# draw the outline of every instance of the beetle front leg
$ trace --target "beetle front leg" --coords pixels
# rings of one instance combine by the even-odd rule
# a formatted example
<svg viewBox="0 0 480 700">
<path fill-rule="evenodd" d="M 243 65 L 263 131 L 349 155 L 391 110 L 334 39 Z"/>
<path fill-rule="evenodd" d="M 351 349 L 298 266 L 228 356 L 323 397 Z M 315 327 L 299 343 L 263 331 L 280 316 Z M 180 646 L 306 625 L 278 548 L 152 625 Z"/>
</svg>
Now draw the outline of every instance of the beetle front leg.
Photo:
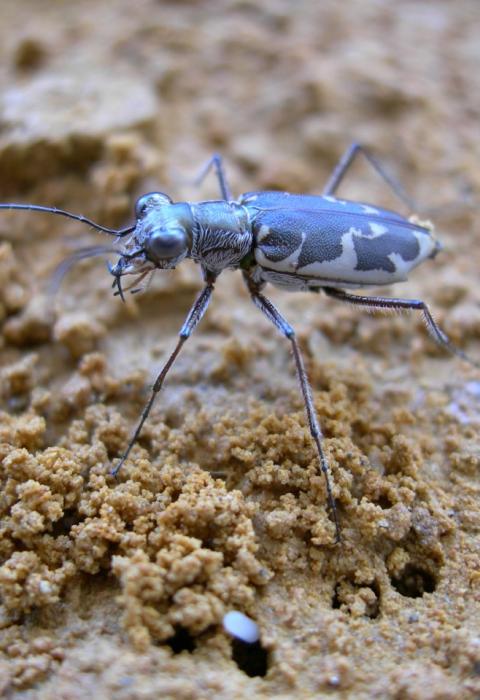
<svg viewBox="0 0 480 700">
<path fill-rule="evenodd" d="M 149 400 L 143 409 L 140 420 L 130 440 L 126 450 L 122 456 L 119 462 L 111 472 L 112 476 L 116 476 L 129 455 L 142 430 L 144 424 L 150 412 L 156 397 L 163 385 L 164 380 L 186 341 L 190 336 L 199 322 L 202 318 L 208 306 L 214 287 L 214 279 L 209 279 L 207 283 L 192 307 L 183 325 L 179 334 L 179 339 L 175 348 L 160 372 L 157 377 L 152 389 L 151 395 Z"/>
<path fill-rule="evenodd" d="M 314 405 L 310 383 L 305 368 L 300 348 L 293 329 L 276 308 L 271 301 L 259 292 L 259 288 L 245 272 L 244 277 L 253 302 L 291 343 L 295 361 L 297 375 L 301 388 L 309 425 L 310 434 L 315 444 L 321 469 L 325 478 L 328 502 L 332 515 L 335 528 L 335 543 L 339 543 L 341 539 L 340 527 L 330 479 L 330 471 L 323 447 L 324 437 L 320 427 Z"/>
<path fill-rule="evenodd" d="M 353 142 L 344 153 L 338 162 L 324 188 L 322 194 L 324 196 L 333 196 L 337 190 L 354 161 L 357 155 L 362 154 L 377 173 L 387 184 L 395 194 L 411 211 L 415 211 L 416 207 L 399 182 L 386 171 L 380 161 L 370 153 L 369 149 L 360 144 Z"/>
<path fill-rule="evenodd" d="M 473 360 L 465 353 L 454 345 L 447 336 L 436 323 L 428 306 L 424 301 L 415 299 L 392 298 L 376 296 L 366 296 L 347 293 L 342 290 L 330 287 L 322 287 L 326 294 L 341 301 L 373 309 L 386 310 L 384 309 L 401 310 L 414 310 L 422 312 L 429 333 L 438 344 L 453 354 L 477 368 L 480 368 L 480 363 Z"/>
</svg>

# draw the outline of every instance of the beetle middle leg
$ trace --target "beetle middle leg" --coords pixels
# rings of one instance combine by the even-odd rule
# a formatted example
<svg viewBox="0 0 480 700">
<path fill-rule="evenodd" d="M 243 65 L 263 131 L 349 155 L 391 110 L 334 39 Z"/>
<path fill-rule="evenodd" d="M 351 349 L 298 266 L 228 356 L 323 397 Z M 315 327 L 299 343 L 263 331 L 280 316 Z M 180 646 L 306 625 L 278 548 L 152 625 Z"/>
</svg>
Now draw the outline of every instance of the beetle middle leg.
<svg viewBox="0 0 480 700">
<path fill-rule="evenodd" d="M 199 322 L 202 318 L 209 304 L 214 287 L 214 279 L 207 279 L 207 283 L 193 305 L 183 325 L 179 334 L 179 338 L 176 346 L 157 377 L 152 389 L 150 397 L 142 412 L 141 417 L 126 449 L 118 463 L 111 472 L 113 476 L 117 475 L 120 469 L 129 455 L 142 430 L 144 424 L 151 410 L 156 397 L 163 385 L 164 380 L 186 341 L 190 336 Z"/>
<path fill-rule="evenodd" d="M 433 338 L 439 345 L 468 363 L 477 368 L 480 368 L 480 363 L 473 360 L 465 353 L 454 345 L 437 324 L 427 304 L 423 300 L 359 295 L 348 293 L 340 289 L 329 287 L 322 287 L 326 294 L 341 301 L 373 309 L 410 310 L 420 311 L 423 315 L 428 331 Z"/>
<path fill-rule="evenodd" d="M 315 444 L 321 469 L 324 475 L 329 506 L 335 527 L 335 543 L 339 543 L 341 539 L 340 525 L 330 479 L 330 471 L 323 446 L 324 437 L 319 424 L 313 400 L 311 386 L 305 368 L 300 348 L 293 329 L 276 308 L 271 301 L 261 294 L 258 285 L 254 283 L 248 273 L 244 272 L 244 277 L 253 302 L 291 343 L 299 382 L 301 387 L 303 397 L 308 420 L 310 434 Z"/>
<path fill-rule="evenodd" d="M 387 184 L 397 197 L 412 211 L 417 210 L 414 203 L 397 180 L 390 175 L 378 159 L 370 153 L 369 149 L 360 144 L 353 142 L 347 149 L 341 157 L 334 169 L 322 192 L 322 196 L 333 196 L 337 190 L 358 154 L 362 154 L 377 173 Z"/>
<path fill-rule="evenodd" d="M 226 201 L 232 201 L 233 197 L 229 185 L 228 185 L 222 158 L 219 154 L 214 154 L 205 164 L 201 169 L 198 175 L 193 180 L 194 185 L 199 186 L 209 173 L 212 168 L 214 169 L 218 182 L 222 198 Z"/>
</svg>

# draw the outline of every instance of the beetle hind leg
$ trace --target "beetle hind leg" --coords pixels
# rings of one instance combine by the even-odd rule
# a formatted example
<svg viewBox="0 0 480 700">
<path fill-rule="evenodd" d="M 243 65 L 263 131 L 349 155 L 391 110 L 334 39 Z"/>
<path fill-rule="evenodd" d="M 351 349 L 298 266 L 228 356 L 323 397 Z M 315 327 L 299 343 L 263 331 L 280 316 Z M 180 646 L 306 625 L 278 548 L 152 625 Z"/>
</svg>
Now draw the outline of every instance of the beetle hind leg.
<svg viewBox="0 0 480 700">
<path fill-rule="evenodd" d="M 375 171 L 394 193 L 405 206 L 412 211 L 416 210 L 414 203 L 397 180 L 389 174 L 380 161 L 372 154 L 368 148 L 358 143 L 353 142 L 342 155 L 334 169 L 322 192 L 322 196 L 334 196 L 338 188 L 358 155 L 362 154 Z"/>
<path fill-rule="evenodd" d="M 476 361 L 471 358 L 463 351 L 455 346 L 434 320 L 433 316 L 428 306 L 424 301 L 416 299 L 392 298 L 376 296 L 367 296 L 348 293 L 342 290 L 331 287 L 323 287 L 324 290 L 327 295 L 341 301 L 364 307 L 374 311 L 379 310 L 409 311 L 413 310 L 421 312 L 425 321 L 429 333 L 436 343 L 452 354 L 457 356 L 474 367 L 480 370 L 480 362 Z"/>
</svg>

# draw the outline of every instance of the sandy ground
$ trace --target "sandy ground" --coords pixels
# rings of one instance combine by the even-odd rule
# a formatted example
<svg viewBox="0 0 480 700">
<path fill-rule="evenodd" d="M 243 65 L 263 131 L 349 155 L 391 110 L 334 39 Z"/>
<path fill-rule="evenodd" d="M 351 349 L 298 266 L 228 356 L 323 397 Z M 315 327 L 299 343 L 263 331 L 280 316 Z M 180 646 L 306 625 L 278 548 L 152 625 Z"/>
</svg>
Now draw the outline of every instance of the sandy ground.
<svg viewBox="0 0 480 700">
<path fill-rule="evenodd" d="M 337 547 L 287 344 L 250 303 L 239 272 L 221 275 L 212 306 L 172 371 L 139 442 L 116 482 L 108 473 L 124 449 L 154 379 L 201 284 L 199 270 L 189 263 L 170 273 L 159 273 L 148 291 L 123 303 L 110 292 L 111 278 L 98 258 L 77 264 L 53 300 L 46 292 L 55 266 L 79 246 L 106 242 L 86 227 L 51 216 L 2 212 L 0 218 L 0 479 L 0 686 L 2 697 L 47 698 L 383 698 L 428 700 L 480 697 L 479 566 L 480 372 L 435 347 L 418 317 L 371 316 L 318 295 L 269 293 L 298 331 L 326 439 L 343 537 Z M 0 200 L 56 205 L 86 215 L 110 227 L 131 223 L 135 197 L 158 187 L 180 200 L 218 197 L 213 176 L 197 190 L 188 182 L 214 150 L 224 154 L 233 191 L 276 188 L 318 193 L 337 159 L 353 139 L 370 145 L 418 203 L 418 215 L 433 218 L 446 251 L 416 271 L 409 282 L 381 292 L 426 299 L 442 327 L 463 350 L 480 359 L 480 293 L 479 289 L 480 113 L 480 7 L 475 0 L 444 2 L 219 0 L 206 2 L 2 0 L 0 11 Z M 359 162 L 340 191 L 347 197 L 405 210 L 366 164 Z M 231 641 L 221 629 L 222 615 L 234 608 L 258 621 L 262 640 L 252 648 Z"/>
</svg>

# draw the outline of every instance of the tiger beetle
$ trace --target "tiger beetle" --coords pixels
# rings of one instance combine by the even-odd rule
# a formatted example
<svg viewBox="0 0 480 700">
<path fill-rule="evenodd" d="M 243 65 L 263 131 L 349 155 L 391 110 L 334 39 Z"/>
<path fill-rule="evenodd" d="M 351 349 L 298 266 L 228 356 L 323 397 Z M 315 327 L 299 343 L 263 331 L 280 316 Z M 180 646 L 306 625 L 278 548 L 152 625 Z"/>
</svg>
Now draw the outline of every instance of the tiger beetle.
<svg viewBox="0 0 480 700">
<path fill-rule="evenodd" d="M 228 186 L 221 157 L 215 154 L 206 164 L 196 180 L 198 185 L 213 168 L 217 178 L 222 199 L 196 202 L 175 202 L 164 192 L 151 192 L 140 196 L 135 205 L 135 224 L 119 230 L 104 227 L 83 216 L 55 208 L 24 204 L 0 204 L 0 208 L 46 212 L 74 219 L 115 237 L 120 249 L 104 246 L 93 246 L 77 251 L 61 265 L 60 276 L 77 260 L 114 251 L 119 255 L 118 263 L 108 267 L 114 278 L 115 294 L 124 299 L 124 291 L 138 292 L 138 284 L 157 269 L 173 269 L 187 257 L 200 265 L 205 286 L 191 308 L 181 329 L 176 346 L 158 375 L 137 426 L 122 457 L 111 473 L 116 476 L 132 450 L 167 375 L 185 343 L 201 320 L 209 304 L 217 277 L 224 269 L 241 269 L 251 300 L 290 342 L 306 411 L 310 433 L 325 480 L 328 502 L 335 529 L 335 542 L 340 542 L 340 526 L 331 483 L 330 472 L 323 444 L 324 438 L 316 413 L 310 385 L 294 329 L 262 292 L 266 282 L 286 290 L 322 292 L 336 300 L 373 309 L 390 310 L 415 310 L 422 313 L 429 331 L 438 344 L 476 367 L 480 366 L 454 345 L 436 323 L 426 303 L 421 300 L 352 294 L 344 289 L 384 285 L 406 280 L 408 273 L 425 260 L 434 257 L 442 246 L 433 236 L 432 226 L 412 216 L 408 218 L 389 210 L 368 204 L 335 198 L 335 193 L 357 155 L 361 153 L 403 203 L 412 211 L 412 203 L 398 183 L 386 172 L 378 160 L 363 146 L 353 143 L 339 160 L 321 195 L 306 195 L 277 191 L 246 192 L 235 201 Z M 128 275 L 136 276 L 130 287 L 122 288 L 122 279 Z"/>
</svg>

